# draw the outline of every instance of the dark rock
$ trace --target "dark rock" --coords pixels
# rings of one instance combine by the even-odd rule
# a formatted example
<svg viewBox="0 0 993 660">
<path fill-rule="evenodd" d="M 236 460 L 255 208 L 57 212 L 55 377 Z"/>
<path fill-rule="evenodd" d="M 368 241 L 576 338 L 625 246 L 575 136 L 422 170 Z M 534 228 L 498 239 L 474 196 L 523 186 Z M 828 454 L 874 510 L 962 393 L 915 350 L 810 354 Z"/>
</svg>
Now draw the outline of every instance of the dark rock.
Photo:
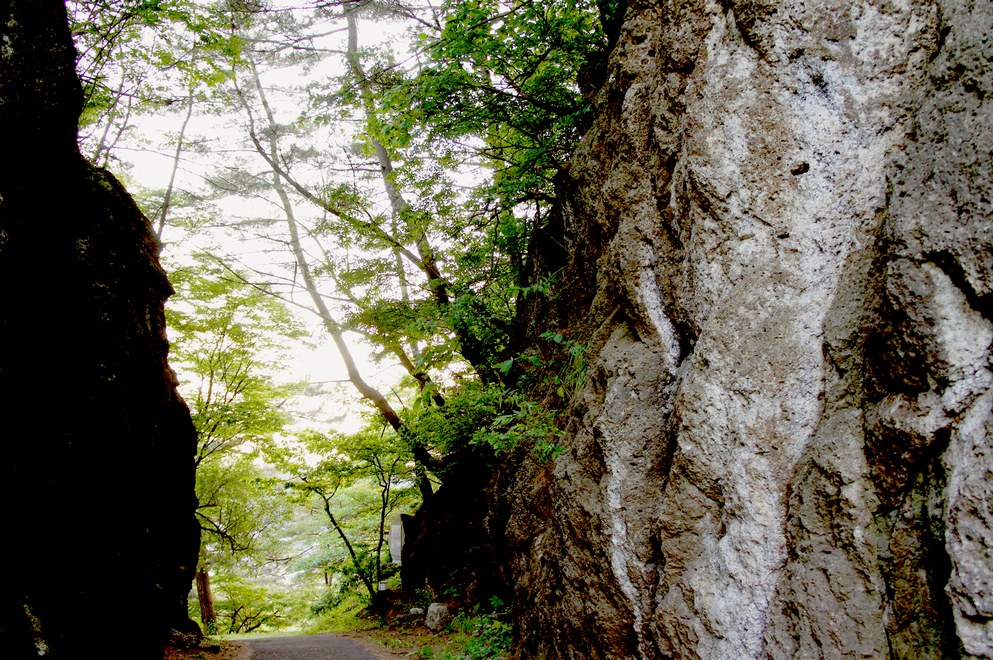
<svg viewBox="0 0 993 660">
<path fill-rule="evenodd" d="M 5 284 L 0 319 L 0 391 L 4 392 L 4 437 L 10 445 L 3 468 L 2 497 L 9 504 L 5 527 L 16 541 L 3 544 L 0 560 L 9 569 L 0 603 L 0 646 L 9 657 L 79 658 L 91 656 L 98 633 L 113 624 L 115 646 L 125 658 L 160 658 L 169 629 L 186 621 L 185 601 L 196 560 L 199 531 L 194 517 L 193 462 L 196 435 L 168 364 L 162 303 L 172 291 L 157 260 L 158 247 L 146 220 L 120 184 L 108 173 L 89 167 L 77 152 L 75 131 L 82 100 L 63 3 L 14 0 L 0 8 L 0 143 L 5 157 L 0 169 L 0 276 Z"/>
</svg>

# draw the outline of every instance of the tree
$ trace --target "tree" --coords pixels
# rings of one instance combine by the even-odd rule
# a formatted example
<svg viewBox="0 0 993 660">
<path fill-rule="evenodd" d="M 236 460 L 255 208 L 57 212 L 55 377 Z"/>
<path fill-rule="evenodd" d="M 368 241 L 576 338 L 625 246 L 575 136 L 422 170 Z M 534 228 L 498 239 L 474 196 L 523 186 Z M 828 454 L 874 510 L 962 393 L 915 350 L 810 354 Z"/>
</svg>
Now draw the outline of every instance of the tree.
<svg viewBox="0 0 993 660">
<path fill-rule="evenodd" d="M 70 25 L 78 52 L 77 70 L 83 83 L 84 111 L 80 119 L 81 139 L 86 156 L 96 165 L 107 166 L 114 154 L 114 150 L 137 116 L 169 111 L 180 106 L 183 119 L 177 142 L 177 154 L 182 152 L 185 133 L 191 119 L 195 102 L 226 77 L 230 60 L 237 57 L 240 45 L 229 29 L 231 13 L 224 2 L 205 3 L 194 0 L 68 0 Z"/>
<path fill-rule="evenodd" d="M 480 4 L 451 6 L 419 23 L 426 62 L 408 74 L 387 54 L 360 48 L 360 19 L 375 14 L 382 18 L 411 13 L 396 6 L 365 2 L 328 3 L 304 21 L 277 16 L 282 38 L 270 40 L 264 15 L 245 29 L 245 65 L 235 71 L 235 95 L 245 118 L 248 142 L 264 167 L 241 179 L 254 180 L 252 194 L 270 193 L 285 222 L 284 239 L 294 264 L 293 283 L 304 291 L 347 366 L 351 383 L 376 409 L 415 457 L 424 502 L 434 494 L 430 479 L 444 478 L 462 460 L 470 470 L 483 469 L 495 449 L 504 450 L 522 439 L 550 458 L 557 450 L 554 406 L 561 406 L 567 388 L 550 382 L 552 395 L 531 399 L 530 387 L 544 384 L 543 359 L 522 356 L 512 329 L 522 299 L 547 293 L 551 277 L 536 282 L 527 257 L 531 235 L 547 222 L 554 199 L 553 181 L 589 115 L 589 106 L 574 82 L 588 63 L 584 47 L 604 42 L 593 5 L 564 3 L 553 6 Z M 388 397 L 363 376 L 352 357 L 344 333 L 359 331 L 385 355 L 399 360 L 420 391 L 415 397 Z M 344 73 L 309 89 L 311 103 L 306 113 L 280 99 L 295 92 L 274 75 L 288 66 L 312 65 L 337 56 Z M 465 433 L 459 424 L 437 424 L 433 420 L 454 418 L 431 411 L 454 397 L 483 412 L 480 432 Z M 320 148 L 314 134 L 347 121 L 351 145 L 336 154 Z M 469 158 L 480 164 L 478 183 L 461 195 L 456 169 Z M 484 79 L 463 76 L 467 57 Z M 338 30 L 343 34 L 336 46 L 318 40 Z M 453 109 L 460 121 L 450 123 L 439 108 Z M 305 220 L 307 202 L 318 215 Z M 526 46 L 509 44 L 513 32 Z M 350 176 L 346 182 L 335 178 L 341 170 Z M 453 105 L 449 96 L 467 99 Z"/>
<path fill-rule="evenodd" d="M 272 382 L 283 342 L 299 338 L 301 332 L 287 309 L 278 299 L 251 286 L 242 278 L 203 255 L 194 265 L 176 269 L 172 275 L 178 294 L 168 314 L 174 349 L 174 363 L 181 373 L 181 388 L 191 406 L 198 437 L 196 465 L 197 515 L 203 533 L 196 579 L 201 618 L 208 632 L 215 632 L 217 623 L 210 585 L 210 569 L 225 565 L 221 557 L 249 557 L 263 561 L 271 549 L 271 534 L 289 516 L 288 503 L 271 490 L 255 461 L 261 447 L 283 431 L 289 417 L 282 409 L 293 389 Z"/>
<path fill-rule="evenodd" d="M 198 612 L 207 633 L 220 632 L 224 618 L 235 627 L 228 632 L 237 632 L 250 621 L 271 627 L 286 619 L 286 614 L 274 606 L 280 589 L 274 587 L 274 576 L 285 572 L 281 567 L 289 561 L 286 529 L 298 512 L 290 498 L 274 484 L 271 472 L 258 464 L 259 454 L 233 450 L 226 456 L 207 461 L 198 469 L 197 484 L 200 501 L 198 516 L 204 533 L 196 582 Z"/>
<path fill-rule="evenodd" d="M 245 91 L 237 86 L 236 93 L 247 119 L 249 137 L 257 152 L 271 169 L 271 189 L 276 193 L 288 232 L 288 243 L 303 287 L 312 303 L 314 311 L 321 320 L 325 330 L 334 343 L 347 369 L 349 381 L 364 398 L 371 402 L 394 431 L 403 434 L 403 422 L 394 407 L 380 391 L 368 383 L 359 370 L 344 336 L 345 327 L 336 319 L 320 289 L 315 268 L 305 252 L 301 228 L 289 193 L 292 188 L 328 213 L 342 220 L 354 222 L 352 211 L 343 210 L 333 203 L 322 199 L 302 185 L 289 171 L 290 162 L 280 150 L 279 137 L 287 129 L 277 122 L 259 73 L 253 54 L 247 56 L 249 79 L 257 98 L 258 109 L 254 107 Z M 423 448 L 411 447 L 418 464 L 418 482 L 423 498 L 428 499 L 433 492 L 427 473 L 430 457 Z M 401 362 L 412 372 L 417 371 L 400 343 L 393 343 L 390 348 L 401 357 Z M 379 235 L 384 233 L 373 222 L 358 222 Z M 349 43 L 354 44 L 354 23 L 349 23 Z M 411 254 L 394 240 L 391 247 Z M 421 262 L 427 258 L 422 248 Z M 262 114 L 257 122 L 256 113 Z"/>
<path fill-rule="evenodd" d="M 378 586 L 385 576 L 383 553 L 388 532 L 387 519 L 403 505 L 412 505 L 410 482 L 413 473 L 408 461 L 408 449 L 380 420 L 374 420 L 361 432 L 349 436 L 311 432 L 302 435 L 300 447 L 279 451 L 279 469 L 291 476 L 286 485 L 307 499 L 315 499 L 331 530 L 340 540 L 355 575 L 373 605 L 380 606 Z M 376 491 L 375 499 L 371 502 L 365 489 Z M 351 505 L 342 506 L 342 500 L 356 498 Z"/>
<path fill-rule="evenodd" d="M 285 343 L 302 339 L 303 334 L 298 322 L 279 299 L 249 283 L 244 276 L 223 266 L 207 255 L 198 255 L 193 264 L 172 269 L 172 278 L 177 294 L 167 313 L 174 347 L 174 362 L 181 371 L 181 381 L 199 433 L 198 467 L 213 457 L 248 443 L 257 443 L 280 432 L 287 421 L 286 413 L 280 409 L 292 392 L 292 387 L 276 385 L 272 379 L 285 355 Z"/>
</svg>

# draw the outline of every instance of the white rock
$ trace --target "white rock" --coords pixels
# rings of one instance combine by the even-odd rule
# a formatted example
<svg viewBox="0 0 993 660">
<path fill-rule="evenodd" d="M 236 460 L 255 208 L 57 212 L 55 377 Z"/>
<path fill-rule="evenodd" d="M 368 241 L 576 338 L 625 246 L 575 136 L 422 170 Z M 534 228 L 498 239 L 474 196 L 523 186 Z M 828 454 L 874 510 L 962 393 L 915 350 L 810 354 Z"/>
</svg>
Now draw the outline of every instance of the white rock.
<svg viewBox="0 0 993 660">
<path fill-rule="evenodd" d="M 448 606 L 440 603 L 433 603 L 428 606 L 425 624 L 431 631 L 438 631 L 451 619 Z"/>
</svg>

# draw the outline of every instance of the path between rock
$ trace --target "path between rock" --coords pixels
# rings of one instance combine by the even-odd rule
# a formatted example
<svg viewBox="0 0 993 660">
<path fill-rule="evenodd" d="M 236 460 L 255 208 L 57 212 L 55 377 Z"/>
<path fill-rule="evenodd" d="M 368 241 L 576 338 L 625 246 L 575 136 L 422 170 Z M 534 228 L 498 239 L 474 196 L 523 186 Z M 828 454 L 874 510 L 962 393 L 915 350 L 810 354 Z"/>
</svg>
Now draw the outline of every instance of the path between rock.
<svg viewBox="0 0 993 660">
<path fill-rule="evenodd" d="M 320 634 L 314 635 L 287 637 L 276 637 L 239 641 L 244 650 L 238 660 L 383 660 L 400 657 L 367 640 L 335 634 Z"/>
</svg>

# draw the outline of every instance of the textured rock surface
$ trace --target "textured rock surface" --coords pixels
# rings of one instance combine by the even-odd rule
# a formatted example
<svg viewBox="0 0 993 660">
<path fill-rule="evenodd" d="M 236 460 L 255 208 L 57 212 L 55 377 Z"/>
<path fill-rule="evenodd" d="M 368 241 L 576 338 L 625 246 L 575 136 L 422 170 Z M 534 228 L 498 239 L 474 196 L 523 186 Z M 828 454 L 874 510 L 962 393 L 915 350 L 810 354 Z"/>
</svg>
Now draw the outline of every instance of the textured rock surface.
<svg viewBox="0 0 993 660">
<path fill-rule="evenodd" d="M 159 657 L 170 625 L 186 620 L 185 595 L 189 591 L 198 548 L 198 527 L 194 517 L 193 456 L 196 435 L 167 363 L 163 303 L 171 290 L 156 257 L 158 248 L 146 220 L 116 179 L 83 163 L 76 146 L 76 122 L 82 101 L 63 4 L 57 0 L 16 0 L 0 3 L 0 284 L 0 390 L 3 394 L 4 455 L 0 483 L 4 536 L 0 554 L 5 576 L 0 594 L 0 653 L 9 658 L 76 658 L 100 656 L 141 659 Z M 103 644 L 109 630 L 114 645 Z"/>
<path fill-rule="evenodd" d="M 568 244 L 562 290 L 539 317 L 587 344 L 588 377 L 570 404 L 567 450 L 551 467 L 528 462 L 510 479 L 509 574 L 515 576 L 518 641 L 526 657 L 585 658 L 926 657 L 993 656 L 993 379 L 990 361 L 993 315 L 993 3 L 929 1 L 665 0 L 631 3 L 598 102 L 598 118 L 567 174 L 562 230 Z"/>
<path fill-rule="evenodd" d="M 436 631 L 440 630 L 451 618 L 448 606 L 440 603 L 431 603 L 428 608 L 425 620 L 425 625 L 429 630 Z"/>
</svg>

